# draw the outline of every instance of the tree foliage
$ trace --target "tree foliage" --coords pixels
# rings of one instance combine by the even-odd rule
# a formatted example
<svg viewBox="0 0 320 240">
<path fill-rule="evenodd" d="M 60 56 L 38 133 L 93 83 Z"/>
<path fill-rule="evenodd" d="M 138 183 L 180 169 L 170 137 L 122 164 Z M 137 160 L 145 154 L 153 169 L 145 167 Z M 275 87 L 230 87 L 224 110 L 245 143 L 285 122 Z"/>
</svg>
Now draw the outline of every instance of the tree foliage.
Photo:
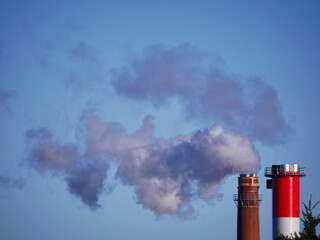
<svg viewBox="0 0 320 240">
<path fill-rule="evenodd" d="M 319 201 L 318 201 L 314 204 L 312 204 L 312 195 L 311 195 L 307 206 L 307 204 L 303 203 L 304 209 L 302 212 L 303 216 L 301 219 L 303 223 L 303 230 L 299 235 L 296 233 L 292 236 L 285 236 L 281 233 L 277 238 L 277 240 L 320 240 L 320 235 L 317 235 L 316 230 L 317 226 L 320 225 L 320 213 L 314 217 L 313 212 L 314 210 L 319 203 Z"/>
<path fill-rule="evenodd" d="M 301 239 L 310 240 L 316 240 L 320 239 L 320 235 L 317 236 L 316 229 L 317 227 L 320 223 L 320 213 L 316 216 L 313 215 L 313 211 L 319 203 L 319 201 L 317 201 L 313 206 L 312 203 L 312 196 L 310 196 L 310 199 L 308 205 L 307 205 L 304 203 L 303 202 L 304 208 L 305 210 L 301 213 L 303 213 L 303 217 L 302 221 L 304 225 L 303 230 L 300 234 L 301 235 Z"/>
</svg>

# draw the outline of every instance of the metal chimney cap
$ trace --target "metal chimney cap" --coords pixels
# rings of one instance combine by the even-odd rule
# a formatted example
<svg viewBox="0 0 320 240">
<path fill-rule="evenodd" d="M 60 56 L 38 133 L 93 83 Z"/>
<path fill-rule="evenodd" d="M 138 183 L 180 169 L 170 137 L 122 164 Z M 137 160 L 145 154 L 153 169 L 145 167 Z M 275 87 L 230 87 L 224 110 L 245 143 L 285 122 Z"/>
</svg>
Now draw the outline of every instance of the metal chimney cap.
<svg viewBox="0 0 320 240">
<path fill-rule="evenodd" d="M 240 177 L 257 177 L 257 174 L 253 173 L 248 173 L 244 174 L 240 174 Z"/>
</svg>

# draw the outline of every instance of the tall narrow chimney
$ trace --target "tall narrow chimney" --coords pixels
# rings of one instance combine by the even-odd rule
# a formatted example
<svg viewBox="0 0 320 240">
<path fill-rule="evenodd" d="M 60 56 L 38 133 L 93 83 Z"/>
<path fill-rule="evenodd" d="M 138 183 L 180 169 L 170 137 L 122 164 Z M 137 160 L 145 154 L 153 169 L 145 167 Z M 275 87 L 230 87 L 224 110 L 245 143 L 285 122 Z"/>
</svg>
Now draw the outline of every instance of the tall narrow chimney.
<svg viewBox="0 0 320 240">
<path fill-rule="evenodd" d="M 259 240 L 260 238 L 259 212 L 259 207 L 262 197 L 259 193 L 259 179 L 256 174 L 241 174 L 238 178 L 238 194 L 234 194 L 234 200 L 238 208 L 237 225 L 237 240 Z"/>
<path fill-rule="evenodd" d="M 280 234 L 291 237 L 295 233 L 299 234 L 300 228 L 300 177 L 306 176 L 306 168 L 301 167 L 297 164 L 284 164 L 280 165 L 272 165 L 272 167 L 267 167 L 265 170 L 265 176 L 272 178 L 267 180 L 267 188 L 272 190 L 273 235 L 274 240 Z"/>
</svg>

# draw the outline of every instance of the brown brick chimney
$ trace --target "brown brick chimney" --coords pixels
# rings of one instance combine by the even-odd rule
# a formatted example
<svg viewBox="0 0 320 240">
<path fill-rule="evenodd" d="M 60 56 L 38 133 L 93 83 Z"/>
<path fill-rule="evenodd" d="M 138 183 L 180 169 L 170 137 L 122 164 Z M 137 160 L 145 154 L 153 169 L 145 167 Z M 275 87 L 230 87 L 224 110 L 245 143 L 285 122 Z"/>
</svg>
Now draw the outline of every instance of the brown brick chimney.
<svg viewBox="0 0 320 240">
<path fill-rule="evenodd" d="M 259 196 L 259 179 L 256 174 L 241 174 L 238 178 L 238 194 L 234 194 L 234 201 L 238 207 L 237 226 L 237 240 L 260 240 L 259 208 L 260 202 L 262 199 L 260 194 Z"/>
</svg>

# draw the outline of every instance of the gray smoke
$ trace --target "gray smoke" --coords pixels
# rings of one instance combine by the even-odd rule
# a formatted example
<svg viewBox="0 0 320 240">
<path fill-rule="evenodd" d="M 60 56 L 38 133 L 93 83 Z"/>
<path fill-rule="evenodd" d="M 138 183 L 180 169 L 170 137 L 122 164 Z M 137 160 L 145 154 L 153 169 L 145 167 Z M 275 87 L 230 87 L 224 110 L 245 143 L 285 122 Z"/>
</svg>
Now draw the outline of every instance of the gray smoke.
<svg viewBox="0 0 320 240">
<path fill-rule="evenodd" d="M 69 191 L 74 195 L 79 198 L 92 209 L 96 209 L 100 205 L 97 203 L 99 195 L 104 191 L 104 182 L 107 176 L 108 164 L 104 161 L 98 158 L 92 159 L 80 154 L 79 147 L 70 144 L 63 145 L 55 141 L 54 140 L 49 130 L 45 128 L 38 129 L 31 129 L 27 131 L 25 135 L 28 146 L 28 163 L 40 173 L 49 173 L 54 176 L 61 177 L 66 181 Z"/>
<path fill-rule="evenodd" d="M 218 190 L 222 182 L 228 175 L 237 173 L 258 171 L 260 167 L 259 157 L 249 139 L 233 132 L 227 132 L 221 126 L 216 126 L 186 135 L 180 135 L 168 140 L 158 139 L 153 136 L 153 128 L 152 117 L 146 116 L 140 129 L 132 133 L 127 133 L 119 123 L 105 123 L 91 111 L 86 111 L 81 119 L 86 131 L 85 140 L 85 151 L 81 155 L 79 148 L 73 145 L 62 145 L 54 141 L 50 133 L 47 129 L 30 130 L 25 134 L 30 147 L 29 163 L 40 172 L 49 172 L 56 176 L 63 176 L 68 185 L 70 193 L 78 197 L 86 204 L 92 208 L 97 207 L 98 198 L 105 187 L 105 181 L 110 161 L 115 161 L 117 166 L 116 176 L 125 184 L 133 186 L 135 190 L 138 203 L 158 215 L 169 214 L 184 217 L 192 212 L 191 199 L 196 196 L 206 201 L 219 196 Z"/>
<path fill-rule="evenodd" d="M 13 178 L 7 175 L 0 175 L 0 188 L 9 189 L 13 189 L 11 188 L 17 189 L 21 189 L 25 186 L 26 182 L 27 181 L 23 178 Z"/>
<path fill-rule="evenodd" d="M 120 123 L 105 122 L 90 110 L 84 112 L 81 121 L 84 133 L 79 146 L 72 144 L 63 144 L 56 141 L 47 129 L 32 129 L 26 132 L 26 138 L 29 148 L 28 161 L 31 166 L 41 173 L 48 173 L 61 178 L 65 181 L 71 194 L 80 198 L 83 203 L 94 209 L 98 207 L 99 196 L 106 190 L 107 171 L 110 165 L 115 166 L 116 173 L 115 177 L 135 190 L 137 202 L 157 215 L 169 214 L 184 218 L 193 212 L 191 201 L 198 198 L 208 201 L 222 196 L 219 189 L 223 181 L 231 174 L 257 172 L 260 168 L 260 158 L 251 141 L 256 140 L 267 145 L 282 144 L 286 142 L 291 130 L 283 116 L 277 93 L 274 88 L 258 77 L 250 77 L 246 79 L 227 74 L 223 70 L 206 63 L 208 55 L 188 45 L 182 45 L 168 49 L 160 44 L 146 48 L 143 56 L 135 59 L 124 67 L 112 70 L 112 85 L 116 92 L 131 99 L 149 101 L 157 107 L 170 103 L 171 98 L 178 98 L 184 106 L 186 119 L 196 118 L 203 119 L 216 124 L 209 128 L 196 131 L 190 134 L 179 135 L 171 139 L 160 139 L 155 137 L 152 116 L 146 116 L 138 130 L 129 134 Z M 91 59 L 86 45 L 80 44 L 71 54 L 77 59 Z"/>
<path fill-rule="evenodd" d="M 258 77 L 252 77 L 242 80 L 238 77 L 226 74 L 223 70 L 213 66 L 209 67 L 205 65 L 206 55 L 197 49 L 186 44 L 171 48 L 167 48 L 162 45 L 154 45 L 146 48 L 143 57 L 133 59 L 129 64 L 120 68 L 113 69 L 112 72 L 113 77 L 112 84 L 115 90 L 120 94 L 132 99 L 144 100 L 149 101 L 156 106 L 160 106 L 174 97 L 178 97 L 185 106 L 185 113 L 187 118 L 197 118 L 206 119 L 227 127 L 239 133 L 246 135 L 267 145 L 273 145 L 285 143 L 292 130 L 283 116 L 277 93 L 274 88 Z"/>
<path fill-rule="evenodd" d="M 83 203 L 87 204 L 89 206 L 93 209 L 99 207 L 98 200 L 99 196 L 104 189 L 104 182 L 107 176 L 108 164 L 104 162 L 100 161 L 96 161 L 90 162 L 82 166 L 79 166 L 71 171 L 67 176 L 66 179 L 68 186 L 69 191 L 76 196 L 80 197 Z"/>
<path fill-rule="evenodd" d="M 0 111 L 2 111 L 6 113 L 10 113 L 10 109 L 8 105 L 9 98 L 10 99 L 11 99 L 17 96 L 17 93 L 13 91 L 6 90 L 0 89 Z"/>
</svg>

